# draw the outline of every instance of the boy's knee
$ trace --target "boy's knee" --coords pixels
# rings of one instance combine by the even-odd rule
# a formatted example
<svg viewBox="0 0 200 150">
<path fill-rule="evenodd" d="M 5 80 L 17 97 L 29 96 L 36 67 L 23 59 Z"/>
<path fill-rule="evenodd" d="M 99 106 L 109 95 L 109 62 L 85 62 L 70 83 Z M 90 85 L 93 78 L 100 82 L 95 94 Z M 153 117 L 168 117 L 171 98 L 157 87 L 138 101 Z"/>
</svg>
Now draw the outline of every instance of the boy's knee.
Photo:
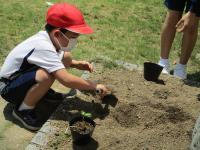
<svg viewBox="0 0 200 150">
<path fill-rule="evenodd" d="M 52 76 L 54 75 L 52 75 L 46 71 L 47 70 L 40 68 L 42 69 L 38 69 L 36 73 L 36 77 L 35 77 L 37 82 L 44 82 L 42 81 L 54 82 L 55 78 Z"/>
</svg>

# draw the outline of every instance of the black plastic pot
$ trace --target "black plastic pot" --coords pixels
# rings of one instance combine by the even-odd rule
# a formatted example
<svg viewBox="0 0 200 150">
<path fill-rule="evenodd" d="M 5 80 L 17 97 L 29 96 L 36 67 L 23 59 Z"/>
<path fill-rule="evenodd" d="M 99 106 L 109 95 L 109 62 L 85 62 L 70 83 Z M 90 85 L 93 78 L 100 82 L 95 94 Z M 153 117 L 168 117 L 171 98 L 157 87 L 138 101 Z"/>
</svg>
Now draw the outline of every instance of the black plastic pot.
<svg viewBox="0 0 200 150">
<path fill-rule="evenodd" d="M 84 145 L 88 144 L 91 140 L 91 137 L 93 133 L 94 129 L 96 125 L 96 123 L 91 119 L 87 117 L 78 116 L 74 118 L 69 122 L 70 128 L 71 133 L 74 144 L 79 145 Z M 83 120 L 89 123 L 94 127 L 93 130 L 92 130 L 88 133 L 83 134 L 73 130 L 74 129 L 70 126 L 73 126 L 76 122 L 81 121 Z"/>
<path fill-rule="evenodd" d="M 158 81 L 158 77 L 159 77 L 161 72 L 163 68 L 163 67 L 155 63 L 149 62 L 145 62 L 144 65 L 144 78 L 148 81 Z"/>
</svg>

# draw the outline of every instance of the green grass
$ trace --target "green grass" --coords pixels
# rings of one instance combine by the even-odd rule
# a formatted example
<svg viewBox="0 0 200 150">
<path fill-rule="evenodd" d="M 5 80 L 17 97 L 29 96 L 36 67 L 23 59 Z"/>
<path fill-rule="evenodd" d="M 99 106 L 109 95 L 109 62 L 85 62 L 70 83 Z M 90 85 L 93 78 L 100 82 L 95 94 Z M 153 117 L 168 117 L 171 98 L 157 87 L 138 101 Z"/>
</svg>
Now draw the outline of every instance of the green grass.
<svg viewBox="0 0 200 150">
<path fill-rule="evenodd" d="M 157 62 L 159 58 L 160 48 L 160 31 L 165 15 L 166 11 L 162 0 L 112 0 L 100 0 L 96 1 L 92 0 L 68 0 L 68 2 L 74 4 L 82 10 L 88 23 L 94 28 L 95 34 L 80 37 L 78 46 L 73 52 L 75 58 L 79 59 L 92 60 L 101 56 L 107 56 L 114 60 L 121 60 L 132 63 L 141 64 L 145 61 L 152 61 Z M 5 2 L 0 0 L 1 4 L 0 11 L 0 62 L 1 64 L 11 49 L 23 40 L 42 29 L 45 23 L 44 19 L 47 8 L 45 1 L 37 0 L 31 0 L 27 1 L 23 0 L 8 0 Z M 200 47 L 200 44 L 197 40 L 197 44 L 195 48 L 189 64 L 189 72 L 199 72 L 199 60 L 196 56 Z M 178 35 L 173 45 L 170 57 L 172 61 L 177 60 L 180 52 L 180 44 L 181 36 Z M 54 0 L 50 2 L 57 2 Z"/>
</svg>

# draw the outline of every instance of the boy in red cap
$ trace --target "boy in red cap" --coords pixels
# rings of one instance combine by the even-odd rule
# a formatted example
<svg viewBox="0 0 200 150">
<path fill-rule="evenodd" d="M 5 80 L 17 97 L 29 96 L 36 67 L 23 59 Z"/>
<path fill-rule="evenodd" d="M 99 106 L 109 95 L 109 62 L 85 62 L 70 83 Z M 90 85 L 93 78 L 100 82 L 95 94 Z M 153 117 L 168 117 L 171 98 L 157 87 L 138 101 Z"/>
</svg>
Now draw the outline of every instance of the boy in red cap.
<svg viewBox="0 0 200 150">
<path fill-rule="evenodd" d="M 41 31 L 16 46 L 8 55 L 1 69 L 0 76 L 1 80 L 0 91 L 2 97 L 7 101 L 16 105 L 17 106 L 13 111 L 13 116 L 22 123 L 27 128 L 31 130 L 38 130 L 42 125 L 34 114 L 34 108 L 41 99 L 45 97 L 54 81 L 57 80 L 66 87 L 82 90 L 101 90 L 100 96 L 103 97 L 108 93 L 108 89 L 104 85 L 91 82 L 91 81 L 82 79 L 67 72 L 65 68 L 71 67 L 92 72 L 93 70 L 92 65 L 85 61 L 80 61 L 72 60 L 70 52 L 75 46 L 79 35 L 84 34 L 90 34 L 94 31 L 89 27 L 85 21 L 81 11 L 74 6 L 66 3 L 59 3 L 52 6 L 48 10 L 46 18 L 46 25 L 45 27 L 46 31 Z"/>
</svg>

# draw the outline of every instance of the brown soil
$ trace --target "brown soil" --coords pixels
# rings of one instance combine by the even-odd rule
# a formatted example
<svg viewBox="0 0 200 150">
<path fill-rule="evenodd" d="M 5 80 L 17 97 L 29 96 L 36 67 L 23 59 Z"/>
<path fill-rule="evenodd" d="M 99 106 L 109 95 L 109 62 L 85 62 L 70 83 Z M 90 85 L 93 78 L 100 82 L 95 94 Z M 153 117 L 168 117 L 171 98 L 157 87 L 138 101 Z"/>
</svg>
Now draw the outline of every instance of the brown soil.
<svg viewBox="0 0 200 150">
<path fill-rule="evenodd" d="M 112 89 L 113 93 L 105 98 L 101 104 L 98 96 L 90 95 L 92 94 L 83 93 L 74 98 L 64 101 L 54 115 L 52 124 L 58 128 L 56 136 L 51 137 L 47 149 L 57 149 L 62 150 L 67 149 L 83 149 L 92 150 L 96 149 L 105 150 L 115 150 L 119 149 L 128 150 L 139 150 L 143 149 L 154 150 L 181 150 L 188 149 L 191 139 L 192 130 L 199 113 L 200 104 L 199 100 L 199 90 L 198 85 L 191 81 L 184 82 L 169 76 L 160 76 L 161 81 L 157 83 L 145 81 L 142 72 L 134 71 L 103 69 L 91 75 L 91 79 L 107 85 Z M 67 124 L 70 119 L 81 111 L 83 111 L 92 113 L 93 118 L 97 124 L 94 130 L 93 139 L 87 146 L 78 147 L 72 144 L 70 133 L 64 133 L 68 125 Z"/>
<path fill-rule="evenodd" d="M 89 134 L 92 130 L 93 132 L 94 126 L 93 125 L 83 120 L 82 121 L 78 121 L 71 125 L 73 126 L 70 126 L 71 130 L 74 131 L 75 131 L 81 134 Z"/>
</svg>

